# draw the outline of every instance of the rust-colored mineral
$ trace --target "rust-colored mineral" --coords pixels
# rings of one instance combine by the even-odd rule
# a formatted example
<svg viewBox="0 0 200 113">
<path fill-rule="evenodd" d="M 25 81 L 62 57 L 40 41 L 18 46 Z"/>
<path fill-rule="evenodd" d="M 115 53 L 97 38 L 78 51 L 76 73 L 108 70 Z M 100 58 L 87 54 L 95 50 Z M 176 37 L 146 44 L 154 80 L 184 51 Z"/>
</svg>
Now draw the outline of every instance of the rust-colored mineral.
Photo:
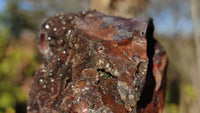
<svg viewBox="0 0 200 113">
<path fill-rule="evenodd" d="M 38 38 L 38 46 L 40 51 L 46 59 L 45 63 L 40 68 L 36 73 L 34 77 L 34 82 L 30 92 L 29 101 L 27 109 L 29 113 L 161 113 L 164 106 L 165 84 L 166 83 L 165 72 L 167 64 L 167 57 L 165 52 L 161 45 L 153 38 L 153 33 L 154 27 L 151 19 L 140 18 L 136 19 L 125 19 L 125 18 L 109 16 L 95 11 L 86 11 L 86 12 L 67 14 L 59 14 L 46 20 L 42 26 Z"/>
</svg>

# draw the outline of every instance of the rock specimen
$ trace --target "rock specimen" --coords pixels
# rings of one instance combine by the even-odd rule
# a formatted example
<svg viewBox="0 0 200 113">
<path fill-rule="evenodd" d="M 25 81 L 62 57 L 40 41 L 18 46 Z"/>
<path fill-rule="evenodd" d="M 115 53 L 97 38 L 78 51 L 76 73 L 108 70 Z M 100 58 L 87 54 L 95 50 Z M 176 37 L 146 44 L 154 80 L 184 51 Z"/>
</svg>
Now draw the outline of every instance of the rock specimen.
<svg viewBox="0 0 200 113">
<path fill-rule="evenodd" d="M 95 11 L 86 11 L 86 12 L 67 14 L 59 14 L 46 20 L 42 26 L 38 38 L 38 46 L 46 61 L 35 74 L 33 84 L 30 92 L 29 101 L 27 109 L 29 113 L 148 113 L 161 113 L 164 105 L 165 85 L 165 73 L 167 62 L 167 57 L 162 47 L 153 37 L 153 33 L 154 27 L 151 19 L 137 18 L 139 19 L 125 19 L 125 18 L 109 16 Z"/>
</svg>

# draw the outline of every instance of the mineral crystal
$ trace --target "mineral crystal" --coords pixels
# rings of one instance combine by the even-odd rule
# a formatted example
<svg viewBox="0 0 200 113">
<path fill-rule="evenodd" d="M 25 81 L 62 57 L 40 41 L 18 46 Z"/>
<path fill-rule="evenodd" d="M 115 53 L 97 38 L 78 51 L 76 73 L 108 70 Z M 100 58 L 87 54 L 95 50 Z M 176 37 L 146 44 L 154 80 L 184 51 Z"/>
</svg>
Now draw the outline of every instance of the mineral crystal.
<svg viewBox="0 0 200 113">
<path fill-rule="evenodd" d="M 154 39 L 153 34 L 154 28 L 152 19 L 148 18 L 144 18 L 128 19 L 106 15 L 96 11 L 85 11 L 84 13 L 58 14 L 46 20 L 41 27 L 38 37 L 38 46 L 45 59 L 44 63 L 34 76 L 34 82 L 31 89 L 27 109 L 29 113 L 110 113 L 160 113 L 164 106 L 165 85 L 166 81 L 165 73 L 167 64 L 167 57 L 165 52 L 161 45 Z"/>
</svg>

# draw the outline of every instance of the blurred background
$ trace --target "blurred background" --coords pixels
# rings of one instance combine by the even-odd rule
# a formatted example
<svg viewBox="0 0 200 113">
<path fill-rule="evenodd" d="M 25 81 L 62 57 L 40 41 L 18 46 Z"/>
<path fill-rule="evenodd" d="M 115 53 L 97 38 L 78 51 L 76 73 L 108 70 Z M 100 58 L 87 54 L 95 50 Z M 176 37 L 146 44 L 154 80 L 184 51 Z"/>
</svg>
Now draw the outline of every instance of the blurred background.
<svg viewBox="0 0 200 113">
<path fill-rule="evenodd" d="M 141 17 L 151 17 L 154 19 L 155 31 L 154 35 L 164 47 L 169 57 L 169 64 L 167 72 L 167 89 L 165 101 L 166 101 L 164 113 L 198 113 L 200 110 L 200 98 L 198 95 L 200 92 L 200 41 L 200 1 L 198 0 L 0 0 L 0 113 L 26 113 L 26 105 L 29 88 L 33 80 L 33 76 L 36 69 L 38 69 L 42 61 L 42 57 L 36 46 L 36 39 L 39 27 L 45 19 L 58 13 L 64 13 L 82 11 L 88 9 L 95 9 L 104 13 L 119 16 L 130 18 Z"/>
</svg>

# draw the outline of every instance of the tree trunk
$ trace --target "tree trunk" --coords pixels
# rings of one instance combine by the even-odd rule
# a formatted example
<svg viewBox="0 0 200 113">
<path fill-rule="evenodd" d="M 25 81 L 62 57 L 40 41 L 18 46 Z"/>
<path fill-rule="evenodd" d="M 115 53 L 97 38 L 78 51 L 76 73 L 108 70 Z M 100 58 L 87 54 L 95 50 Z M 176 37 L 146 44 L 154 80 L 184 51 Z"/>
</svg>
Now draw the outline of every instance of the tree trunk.
<svg viewBox="0 0 200 113">
<path fill-rule="evenodd" d="M 200 16 L 198 10 L 199 12 L 200 1 L 198 0 L 191 0 L 191 11 L 192 17 L 194 28 L 194 34 L 196 49 L 197 65 L 197 75 L 194 77 L 193 82 L 196 89 L 196 94 L 200 94 L 200 82 L 199 84 L 200 76 L 200 34 L 199 29 L 200 31 L 199 18 Z M 192 108 L 190 109 L 194 112 L 198 112 L 200 109 L 199 110 L 200 102 L 200 97 L 196 95 L 197 101 L 193 104 L 196 105 Z"/>
<path fill-rule="evenodd" d="M 92 8 L 98 11 L 103 12 L 103 13 L 112 15 L 125 17 L 128 18 L 132 18 L 137 16 L 141 14 L 141 12 L 145 11 L 147 7 L 148 1 L 150 0 L 91 0 L 91 8 Z"/>
</svg>

